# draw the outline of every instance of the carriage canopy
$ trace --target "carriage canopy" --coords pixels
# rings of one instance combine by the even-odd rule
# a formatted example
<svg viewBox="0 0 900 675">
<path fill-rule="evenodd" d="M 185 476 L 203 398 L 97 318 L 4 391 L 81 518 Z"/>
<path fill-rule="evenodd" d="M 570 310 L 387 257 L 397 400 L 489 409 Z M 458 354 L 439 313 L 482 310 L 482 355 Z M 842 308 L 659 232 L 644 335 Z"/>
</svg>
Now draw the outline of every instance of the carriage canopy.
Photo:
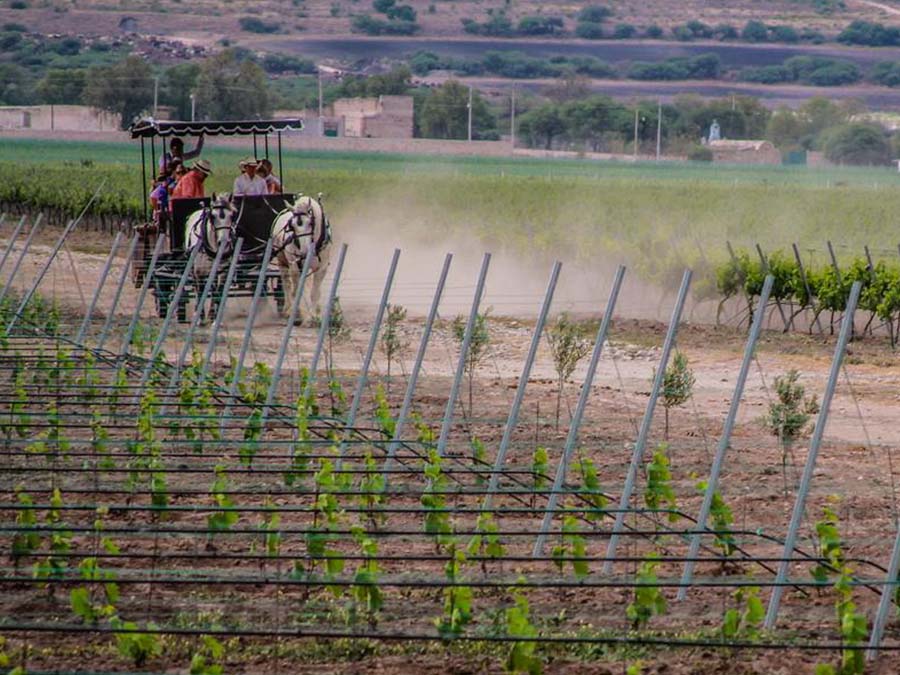
<svg viewBox="0 0 900 675">
<path fill-rule="evenodd" d="M 147 117 L 132 124 L 129 130 L 133 139 L 178 136 L 243 136 L 264 135 L 289 131 L 299 131 L 304 128 L 302 120 L 298 118 L 291 118 L 268 120 L 226 121 L 160 121 Z"/>
</svg>

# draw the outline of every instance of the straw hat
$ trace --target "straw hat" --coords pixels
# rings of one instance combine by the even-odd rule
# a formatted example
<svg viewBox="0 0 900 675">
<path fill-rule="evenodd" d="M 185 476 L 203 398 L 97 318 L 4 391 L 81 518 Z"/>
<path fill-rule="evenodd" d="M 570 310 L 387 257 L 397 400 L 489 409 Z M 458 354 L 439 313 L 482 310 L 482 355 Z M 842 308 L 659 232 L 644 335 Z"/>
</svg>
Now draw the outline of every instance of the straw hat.
<svg viewBox="0 0 900 675">
<path fill-rule="evenodd" d="M 242 169 L 249 166 L 255 167 L 259 164 L 256 159 L 251 157 L 247 157 L 239 162 L 239 168 Z"/>
<path fill-rule="evenodd" d="M 197 170 L 207 176 L 212 173 L 210 161 L 202 159 L 193 164 L 192 168 Z"/>
</svg>

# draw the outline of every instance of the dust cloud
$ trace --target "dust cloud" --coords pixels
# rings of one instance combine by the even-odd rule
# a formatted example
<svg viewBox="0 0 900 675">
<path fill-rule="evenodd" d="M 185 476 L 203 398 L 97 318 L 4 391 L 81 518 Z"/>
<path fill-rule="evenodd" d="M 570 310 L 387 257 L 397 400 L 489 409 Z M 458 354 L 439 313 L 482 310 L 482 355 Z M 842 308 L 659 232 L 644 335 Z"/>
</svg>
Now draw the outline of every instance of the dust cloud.
<svg viewBox="0 0 900 675">
<path fill-rule="evenodd" d="M 614 254 L 585 263 L 565 254 L 555 258 L 549 251 L 522 251 L 487 243 L 474 233 L 471 237 L 437 230 L 429 224 L 429 209 L 416 207 L 416 202 L 428 196 L 410 196 L 399 184 L 393 198 L 386 198 L 383 190 L 376 201 L 359 196 L 353 205 L 344 205 L 339 218 L 332 216 L 334 238 L 329 276 L 322 288 L 324 302 L 341 243 L 347 243 L 348 250 L 339 293 L 343 308 L 359 310 L 379 303 L 394 250 L 398 247 L 401 251 L 390 301 L 404 306 L 413 314 L 425 314 L 430 306 L 446 254 L 451 253 L 453 258 L 440 309 L 441 315 L 447 317 L 469 311 L 485 251 L 491 256 L 482 308 L 491 307 L 494 315 L 534 317 L 539 313 L 549 281 L 554 261 L 558 258 L 563 265 L 550 313 L 565 311 L 584 316 L 598 316 L 604 311 L 617 264 L 627 264 Z M 627 274 L 616 312 L 616 316 L 656 319 L 669 312 L 675 289 L 659 289 L 644 283 L 633 273 Z"/>
</svg>

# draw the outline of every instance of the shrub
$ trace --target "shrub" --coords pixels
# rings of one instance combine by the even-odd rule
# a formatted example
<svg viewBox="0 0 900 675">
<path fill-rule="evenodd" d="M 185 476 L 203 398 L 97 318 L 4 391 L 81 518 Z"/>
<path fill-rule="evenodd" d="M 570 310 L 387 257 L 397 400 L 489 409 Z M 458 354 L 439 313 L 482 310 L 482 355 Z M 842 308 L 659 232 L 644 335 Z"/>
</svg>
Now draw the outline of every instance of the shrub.
<svg viewBox="0 0 900 675">
<path fill-rule="evenodd" d="M 385 21 L 365 15 L 359 15 L 354 18 L 351 25 L 354 32 L 359 32 L 371 35 L 411 35 L 418 31 L 419 27 L 417 23 L 413 22 L 396 20 Z"/>
<path fill-rule="evenodd" d="M 859 165 L 881 165 L 888 164 L 891 159 L 891 149 L 884 130 L 879 126 L 867 123 L 850 123 L 828 130 L 824 135 L 823 147 L 826 157 L 831 161 L 842 164 Z"/>
<path fill-rule="evenodd" d="M 615 39 L 628 39 L 633 37 L 637 32 L 636 27 L 630 24 L 624 23 L 615 26 L 612 37 Z"/>
<path fill-rule="evenodd" d="M 6 23 L 2 26 L 2 30 L 8 32 L 15 32 L 22 33 L 27 32 L 28 28 L 25 25 L 17 23 Z"/>
<path fill-rule="evenodd" d="M 583 8 L 578 14 L 577 19 L 579 22 L 598 23 L 602 23 L 613 14 L 612 10 L 606 6 L 592 5 Z"/>
<path fill-rule="evenodd" d="M 696 79 L 717 79 L 721 69 L 721 59 L 715 54 L 703 54 L 689 59 L 678 58 L 656 63 L 646 62 L 635 62 L 629 69 L 627 75 L 630 79 L 643 80 L 673 80 Z"/>
<path fill-rule="evenodd" d="M 663 37 L 664 33 L 663 29 L 659 26 L 654 24 L 646 28 L 644 35 L 648 38 L 653 39 L 659 39 Z"/>
<path fill-rule="evenodd" d="M 793 28 L 789 26 L 771 26 L 769 29 L 769 39 L 774 42 L 791 43 L 797 43 L 800 39 L 799 33 Z"/>
<path fill-rule="evenodd" d="M 727 24 L 718 24 L 714 30 L 714 34 L 718 39 L 723 41 L 728 40 L 733 40 L 738 38 L 739 34 L 737 30 L 733 25 Z"/>
<path fill-rule="evenodd" d="M 765 84 L 775 84 L 794 81 L 795 79 L 793 72 L 785 66 L 781 65 L 772 66 L 750 67 L 742 69 L 739 74 L 739 78 L 744 81 Z"/>
<path fill-rule="evenodd" d="M 900 86 L 900 62 L 881 62 L 876 65 L 871 74 L 871 80 L 884 86 L 893 87 Z"/>
<path fill-rule="evenodd" d="M 391 8 L 387 13 L 388 18 L 394 20 L 408 22 L 415 22 L 417 15 L 415 10 L 410 5 L 399 5 Z"/>
<path fill-rule="evenodd" d="M 692 31 L 685 26 L 681 25 L 673 28 L 672 30 L 672 34 L 674 38 L 680 41 L 691 41 L 694 39 L 694 35 Z"/>
<path fill-rule="evenodd" d="M 713 162 L 713 154 L 711 149 L 703 145 L 694 145 L 688 152 L 687 158 L 691 161 Z"/>
<path fill-rule="evenodd" d="M 837 41 L 846 44 L 854 44 L 872 46 L 894 46 L 900 44 L 900 29 L 883 25 L 879 23 L 855 20 L 837 36 Z"/>
<path fill-rule="evenodd" d="M 431 52 L 418 51 L 413 55 L 409 62 L 409 66 L 412 72 L 420 76 L 425 75 L 434 70 L 441 69 L 444 65 L 439 56 Z"/>
<path fill-rule="evenodd" d="M 10 9 L 17 10 L 23 10 L 28 8 L 28 3 L 24 0 L 12 0 L 9 4 Z"/>
<path fill-rule="evenodd" d="M 81 51 L 82 45 L 81 41 L 79 39 L 72 37 L 66 37 L 48 44 L 48 48 L 52 51 L 63 56 L 72 56 L 76 55 Z"/>
<path fill-rule="evenodd" d="M 479 23 L 471 19 L 461 19 L 465 32 L 472 34 L 496 37 L 508 37 L 516 35 L 511 20 L 502 12 L 493 14 L 486 22 Z"/>
<path fill-rule="evenodd" d="M 263 58 L 261 64 L 264 70 L 268 73 L 283 73 L 288 72 L 313 74 L 317 72 L 316 64 L 311 60 L 299 58 L 291 55 L 276 53 L 266 53 Z"/>
<path fill-rule="evenodd" d="M 278 24 L 267 22 L 255 17 L 241 17 L 239 20 L 239 24 L 242 30 L 253 33 L 266 34 L 276 33 L 279 29 Z"/>
<path fill-rule="evenodd" d="M 518 28 L 518 32 L 523 35 L 557 35 L 562 33 L 564 28 L 564 23 L 562 18 L 557 16 L 526 16 L 519 21 Z"/>
<path fill-rule="evenodd" d="M 811 28 L 804 28 L 800 35 L 801 41 L 808 42 L 815 44 L 823 44 L 826 40 L 825 36 L 819 31 Z"/>
<path fill-rule="evenodd" d="M 782 64 L 792 72 L 795 80 L 818 86 L 836 86 L 856 82 L 862 77 L 858 67 L 851 62 L 842 60 L 822 57 L 798 56 L 789 59 Z"/>
<path fill-rule="evenodd" d="M 23 43 L 23 39 L 20 33 L 14 32 L 8 32 L 4 33 L 0 33 L 0 51 L 14 51 Z"/>
<path fill-rule="evenodd" d="M 703 22 L 697 20 L 693 20 L 684 25 L 696 38 L 708 39 L 712 37 L 714 33 L 713 28 Z"/>
<path fill-rule="evenodd" d="M 372 6 L 377 12 L 386 14 L 390 9 L 394 7 L 396 0 L 373 0 Z"/>
<path fill-rule="evenodd" d="M 757 43 L 768 41 L 769 35 L 769 31 L 765 24 L 759 21 L 753 20 L 747 22 L 741 32 L 741 37 L 744 41 Z"/>
<path fill-rule="evenodd" d="M 578 38 L 593 40 L 601 39 L 605 37 L 603 26 L 599 23 L 591 22 L 580 22 L 576 25 L 575 34 Z"/>
</svg>

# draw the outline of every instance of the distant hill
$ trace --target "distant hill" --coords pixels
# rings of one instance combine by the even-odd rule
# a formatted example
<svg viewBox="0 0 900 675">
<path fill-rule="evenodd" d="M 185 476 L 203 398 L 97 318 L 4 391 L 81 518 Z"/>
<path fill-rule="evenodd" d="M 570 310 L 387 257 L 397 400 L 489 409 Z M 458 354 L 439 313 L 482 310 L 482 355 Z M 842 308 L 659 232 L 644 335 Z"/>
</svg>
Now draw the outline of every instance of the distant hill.
<svg viewBox="0 0 900 675">
<path fill-rule="evenodd" d="M 831 40 L 855 19 L 900 26 L 900 2 L 889 0 L 691 0 L 611 0 L 601 3 L 539 2 L 531 0 L 307 0 L 121 0 L 115 3 L 97 0 L 0 0 L 0 22 L 14 22 L 43 33 L 110 35 L 132 31 L 208 43 L 226 39 L 240 43 L 263 44 L 267 34 L 337 36 L 363 33 L 389 35 L 414 33 L 420 37 L 505 36 L 585 38 L 664 37 L 668 39 L 739 39 L 748 22 L 757 21 L 784 33 L 769 33 L 768 38 L 804 39 L 819 34 Z M 699 21 L 716 31 L 706 36 L 704 27 L 691 32 L 691 21 Z M 757 28 L 755 38 L 766 39 Z"/>
</svg>

